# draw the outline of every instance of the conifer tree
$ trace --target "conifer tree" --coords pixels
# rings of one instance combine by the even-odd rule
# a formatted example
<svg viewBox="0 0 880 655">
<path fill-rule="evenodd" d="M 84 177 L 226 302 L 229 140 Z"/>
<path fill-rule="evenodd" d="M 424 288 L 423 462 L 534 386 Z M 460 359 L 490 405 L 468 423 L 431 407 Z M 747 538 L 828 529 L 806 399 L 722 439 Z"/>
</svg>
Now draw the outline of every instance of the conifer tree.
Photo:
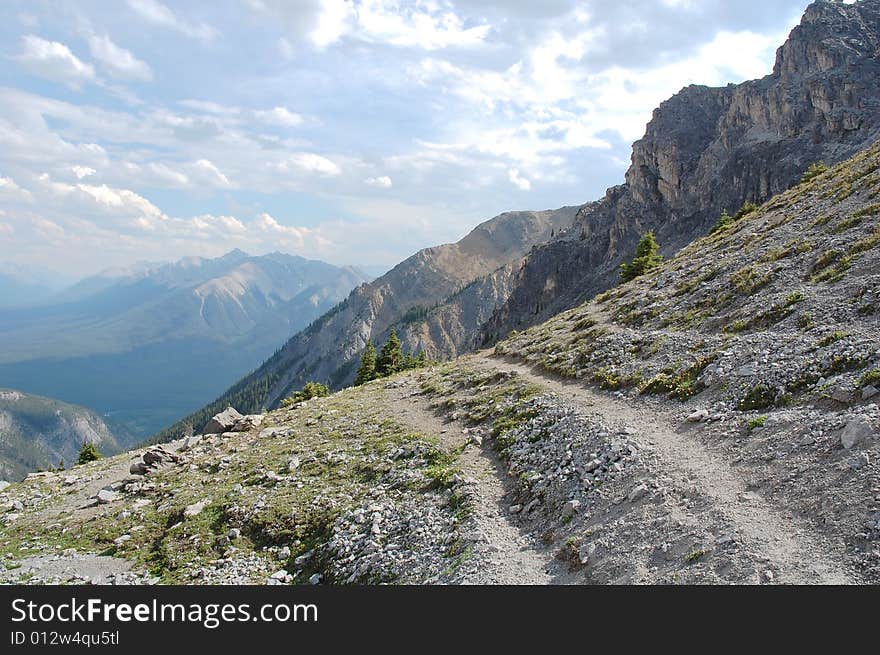
<svg viewBox="0 0 880 655">
<path fill-rule="evenodd" d="M 93 442 L 84 441 L 80 450 L 77 462 L 79 465 L 100 459 L 102 455 Z"/>
<path fill-rule="evenodd" d="M 400 341 L 396 334 L 395 330 L 392 328 L 387 341 L 383 346 L 377 359 L 376 366 L 376 371 L 379 377 L 383 377 L 391 375 L 403 369 L 404 358 Z"/>
<path fill-rule="evenodd" d="M 635 256 L 631 262 L 621 264 L 621 281 L 626 282 L 630 281 L 646 273 L 660 265 L 664 258 L 659 253 L 659 246 L 652 230 L 643 235 L 636 249 Z"/>
<path fill-rule="evenodd" d="M 366 348 L 363 353 L 355 382 L 356 387 L 362 385 L 378 377 L 376 371 L 377 357 L 376 350 L 372 341 L 368 341 Z"/>
</svg>

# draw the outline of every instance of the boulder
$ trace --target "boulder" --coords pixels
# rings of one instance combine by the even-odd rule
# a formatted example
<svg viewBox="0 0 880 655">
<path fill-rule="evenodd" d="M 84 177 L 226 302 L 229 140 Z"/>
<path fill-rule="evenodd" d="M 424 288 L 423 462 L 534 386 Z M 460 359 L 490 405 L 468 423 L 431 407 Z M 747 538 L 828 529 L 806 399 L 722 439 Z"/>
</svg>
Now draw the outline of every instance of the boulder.
<svg viewBox="0 0 880 655">
<path fill-rule="evenodd" d="M 206 435 L 211 434 L 221 434 L 225 432 L 231 432 L 238 421 L 244 418 L 238 411 L 229 406 L 227 409 L 213 417 L 207 424 L 201 432 Z"/>
<path fill-rule="evenodd" d="M 120 495 L 116 492 L 106 489 L 100 489 L 94 497 L 100 504 L 106 504 L 114 502 L 120 499 Z"/>
</svg>

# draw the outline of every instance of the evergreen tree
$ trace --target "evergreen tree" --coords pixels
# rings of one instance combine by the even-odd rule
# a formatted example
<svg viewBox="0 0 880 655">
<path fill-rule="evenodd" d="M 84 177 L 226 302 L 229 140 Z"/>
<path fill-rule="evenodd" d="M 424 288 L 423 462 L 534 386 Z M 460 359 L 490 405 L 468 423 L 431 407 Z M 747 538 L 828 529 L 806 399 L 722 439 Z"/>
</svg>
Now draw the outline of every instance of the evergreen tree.
<svg viewBox="0 0 880 655">
<path fill-rule="evenodd" d="M 383 377 L 391 375 L 403 369 L 404 358 L 400 341 L 396 334 L 395 330 L 392 328 L 387 341 L 383 346 L 377 359 L 376 368 L 378 376 Z"/>
<path fill-rule="evenodd" d="M 81 465 L 101 458 L 102 455 L 97 448 L 94 443 L 84 441 L 78 456 L 77 464 Z"/>
<path fill-rule="evenodd" d="M 377 358 L 376 350 L 371 340 L 369 341 L 362 355 L 360 365 L 354 385 L 359 386 L 376 378 L 377 374 L 376 370 Z"/>
<path fill-rule="evenodd" d="M 656 267 L 662 262 L 663 258 L 659 253 L 659 248 L 653 231 L 648 231 L 641 239 L 636 249 L 635 256 L 631 262 L 621 264 L 621 282 L 627 282 L 645 274 Z"/>
<path fill-rule="evenodd" d="M 427 361 L 426 354 L 424 350 L 420 350 L 416 358 L 416 367 L 419 368 L 427 366 Z"/>
</svg>

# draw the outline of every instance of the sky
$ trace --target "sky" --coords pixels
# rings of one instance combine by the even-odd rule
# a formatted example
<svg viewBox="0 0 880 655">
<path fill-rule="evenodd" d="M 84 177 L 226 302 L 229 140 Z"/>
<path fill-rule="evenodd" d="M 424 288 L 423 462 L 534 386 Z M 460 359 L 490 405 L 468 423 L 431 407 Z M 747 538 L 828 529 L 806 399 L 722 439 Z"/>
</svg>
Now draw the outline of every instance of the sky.
<svg viewBox="0 0 880 655">
<path fill-rule="evenodd" d="M 583 0 L 482 0 L 397 2 L 393 0 L 89 0 L 69 2 L 4 0 L 0 28 L 0 261 L 30 269 L 50 269 L 72 277 L 142 261 L 165 261 L 191 255 L 213 257 L 237 247 L 252 254 L 280 251 L 340 264 L 390 266 L 424 247 L 457 240 L 482 221 L 508 210 L 554 208 L 598 199 L 610 185 L 622 183 L 633 141 L 641 136 L 655 106 L 688 84 L 720 85 L 761 77 L 771 72 L 776 50 L 799 20 L 807 0 Z"/>
</svg>

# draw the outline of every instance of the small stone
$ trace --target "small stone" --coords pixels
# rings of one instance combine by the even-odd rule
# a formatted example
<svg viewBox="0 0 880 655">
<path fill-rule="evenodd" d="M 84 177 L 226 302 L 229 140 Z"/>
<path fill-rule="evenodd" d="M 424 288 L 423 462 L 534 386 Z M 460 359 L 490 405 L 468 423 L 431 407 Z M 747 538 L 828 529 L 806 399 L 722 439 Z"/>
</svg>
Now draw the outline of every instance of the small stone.
<svg viewBox="0 0 880 655">
<path fill-rule="evenodd" d="M 275 580 L 282 581 L 286 580 L 289 574 L 286 570 L 278 570 L 269 577 Z"/>
<path fill-rule="evenodd" d="M 687 421 L 693 423 L 697 423 L 702 422 L 708 420 L 709 416 L 709 411 L 705 409 L 701 409 L 694 412 L 687 417 Z"/>
<path fill-rule="evenodd" d="M 523 508 L 522 505 L 518 504 L 514 504 L 509 507 L 509 513 L 511 514 L 515 514 L 519 513 Z"/>
<path fill-rule="evenodd" d="M 228 531 L 227 536 L 230 540 L 234 540 L 238 539 L 241 535 L 241 530 L 237 528 L 233 528 Z"/>
<path fill-rule="evenodd" d="M 192 504 L 185 507 L 183 514 L 186 517 L 192 517 L 196 516 L 202 512 L 208 504 L 209 500 L 202 500 Z"/>
<path fill-rule="evenodd" d="M 635 502 L 639 500 L 648 494 L 649 490 L 647 486 L 643 484 L 641 484 L 632 489 L 627 499 L 631 502 Z"/>
<path fill-rule="evenodd" d="M 563 506 L 562 511 L 563 517 L 570 518 L 574 516 L 577 513 L 581 503 L 579 500 L 573 499 L 566 502 Z"/>
<path fill-rule="evenodd" d="M 181 451 L 187 451 L 191 449 L 202 441 L 203 437 L 200 435 L 195 435 L 193 436 L 189 436 L 184 438 L 183 442 L 180 448 Z"/>
<path fill-rule="evenodd" d="M 319 573 L 314 573 L 309 579 L 309 583 L 313 585 L 317 585 L 321 583 L 322 575 Z"/>
<path fill-rule="evenodd" d="M 879 394 L 880 392 L 876 387 L 872 385 L 868 385 L 862 389 L 862 395 L 861 393 L 862 400 L 867 400 Z"/>
<path fill-rule="evenodd" d="M 117 546 L 121 546 L 123 545 L 132 538 L 130 534 L 125 534 L 115 539 L 113 543 Z"/>
<path fill-rule="evenodd" d="M 289 546 L 285 546 L 280 549 L 279 554 L 279 558 L 285 560 L 289 559 L 291 554 L 291 550 Z"/>
<path fill-rule="evenodd" d="M 314 550 L 310 550 L 294 559 L 294 564 L 297 566 L 302 566 L 308 562 L 312 558 L 314 554 Z"/>
<path fill-rule="evenodd" d="M 854 470 L 859 470 L 869 465 L 870 463 L 870 458 L 868 454 L 863 452 L 850 459 L 848 462 L 849 467 Z"/>
<path fill-rule="evenodd" d="M 588 543 L 582 545 L 579 549 L 578 554 L 579 560 L 581 565 L 586 565 L 595 553 L 596 549 L 596 545 L 593 543 Z"/>
<path fill-rule="evenodd" d="M 288 460 L 287 465 L 288 472 L 292 473 L 298 469 L 301 465 L 301 461 L 298 456 L 294 456 Z"/>
<path fill-rule="evenodd" d="M 874 431 L 872 427 L 863 419 L 856 419 L 850 421 L 845 427 L 841 435 L 841 443 L 844 448 L 848 450 L 853 448 L 862 443 L 870 437 Z"/>
</svg>

